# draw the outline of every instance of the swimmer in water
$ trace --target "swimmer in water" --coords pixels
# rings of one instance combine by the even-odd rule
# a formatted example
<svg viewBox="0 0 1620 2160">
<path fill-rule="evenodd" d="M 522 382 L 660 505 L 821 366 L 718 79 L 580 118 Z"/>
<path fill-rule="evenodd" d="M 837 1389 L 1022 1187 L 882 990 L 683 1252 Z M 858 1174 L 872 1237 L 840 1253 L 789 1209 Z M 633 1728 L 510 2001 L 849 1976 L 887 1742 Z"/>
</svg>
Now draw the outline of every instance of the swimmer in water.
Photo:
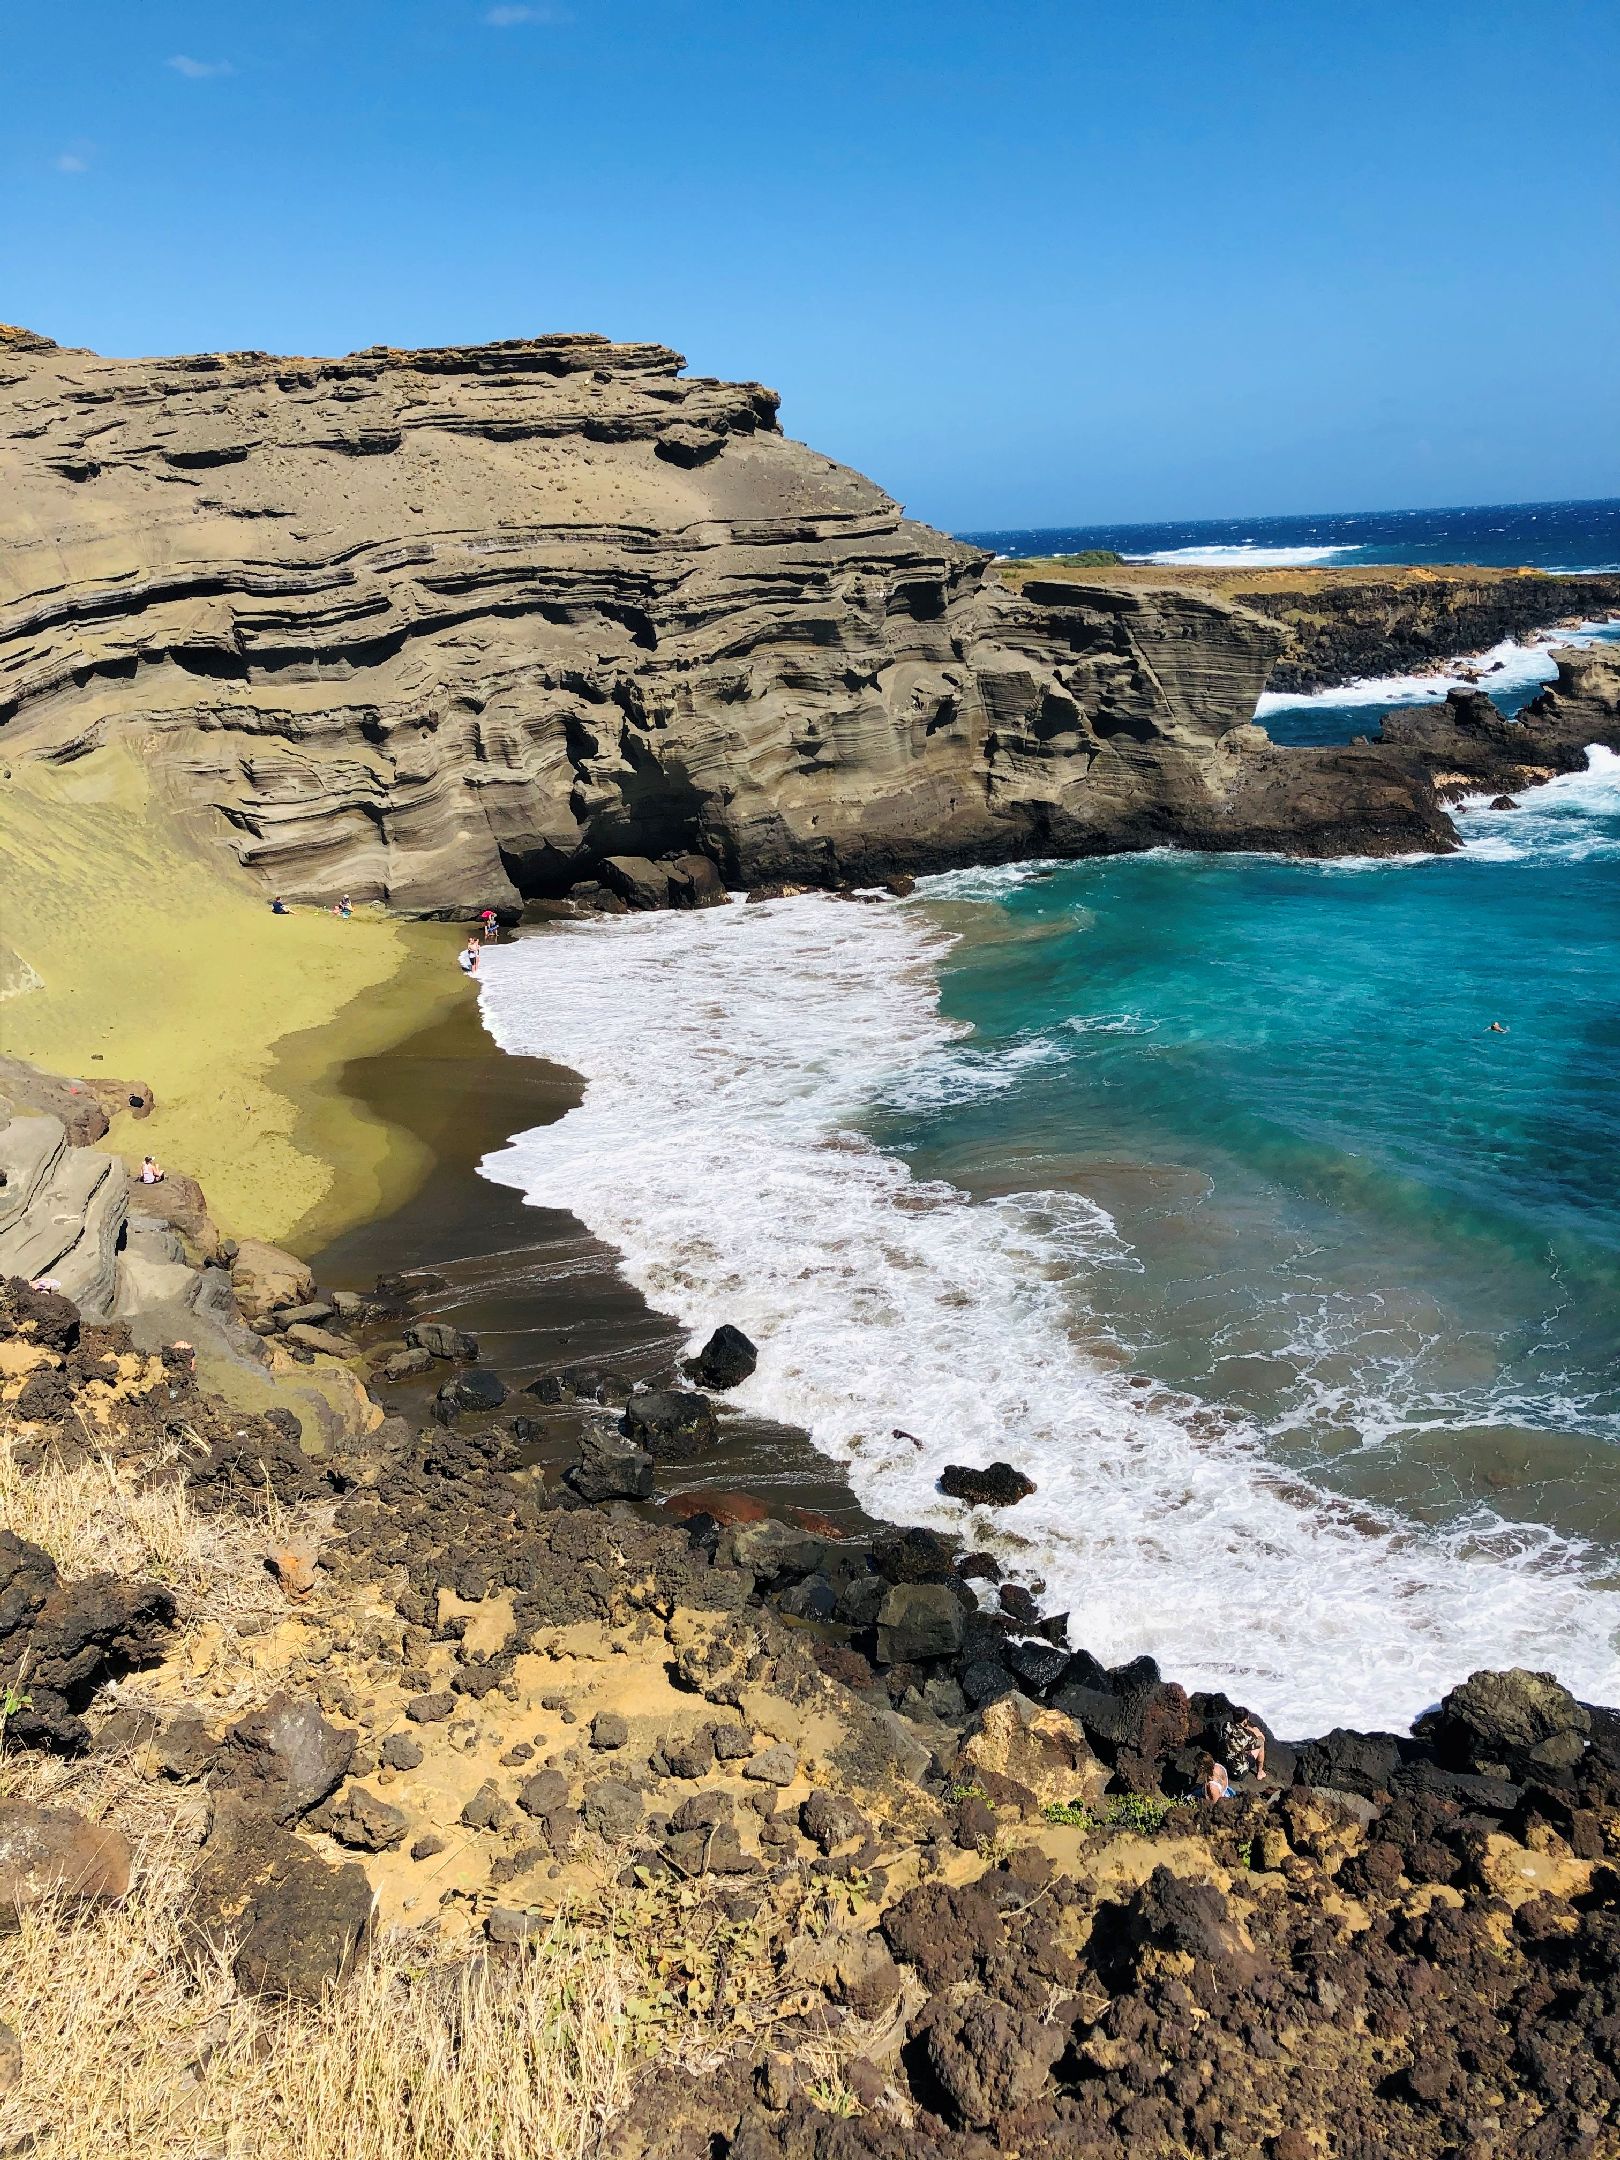
<svg viewBox="0 0 1620 2160">
<path fill-rule="evenodd" d="M 1488 1032 L 1503 1034 L 1507 1033 L 1508 1029 L 1500 1022 L 1494 1021 L 1489 1025 Z"/>
</svg>

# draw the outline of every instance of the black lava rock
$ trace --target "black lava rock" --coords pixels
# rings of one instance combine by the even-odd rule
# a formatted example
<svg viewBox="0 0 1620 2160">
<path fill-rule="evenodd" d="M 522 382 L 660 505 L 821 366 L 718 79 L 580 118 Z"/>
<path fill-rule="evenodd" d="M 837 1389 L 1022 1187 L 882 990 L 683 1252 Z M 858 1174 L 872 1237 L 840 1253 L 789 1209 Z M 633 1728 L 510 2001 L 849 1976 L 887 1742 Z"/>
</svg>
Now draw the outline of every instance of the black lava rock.
<svg viewBox="0 0 1620 2160">
<path fill-rule="evenodd" d="M 938 1481 L 938 1489 L 947 1496 L 960 1499 L 971 1505 L 1002 1507 L 1013 1505 L 1035 1492 L 1037 1488 L 1034 1482 L 1007 1462 L 995 1462 L 982 1470 L 960 1465 L 947 1465 Z"/>
<path fill-rule="evenodd" d="M 703 1387 L 724 1390 L 738 1385 L 756 1370 L 758 1353 L 755 1344 L 741 1331 L 727 1322 L 716 1329 L 696 1357 L 687 1362 L 687 1372 Z"/>
<path fill-rule="evenodd" d="M 705 1396 L 684 1389 L 650 1390 L 633 1396 L 625 1408 L 624 1434 L 658 1460 L 676 1462 L 697 1458 L 717 1441 L 718 1430 L 712 1405 Z"/>
</svg>

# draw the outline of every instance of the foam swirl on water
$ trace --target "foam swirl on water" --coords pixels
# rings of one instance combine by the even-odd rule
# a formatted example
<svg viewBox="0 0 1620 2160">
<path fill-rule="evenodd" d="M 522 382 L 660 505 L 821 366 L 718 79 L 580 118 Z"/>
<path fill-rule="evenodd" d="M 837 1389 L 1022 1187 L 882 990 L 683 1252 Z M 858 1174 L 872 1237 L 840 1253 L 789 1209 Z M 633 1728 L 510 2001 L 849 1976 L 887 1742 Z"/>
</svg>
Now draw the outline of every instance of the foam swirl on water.
<svg viewBox="0 0 1620 2160">
<path fill-rule="evenodd" d="M 859 1130 L 870 1106 L 922 1086 L 983 1083 L 937 1006 L 933 968 L 945 936 L 920 907 L 858 908 L 806 896 L 778 903 L 559 926 L 484 955 L 485 1019 L 502 1047 L 563 1062 L 588 1080 L 581 1107 L 485 1160 L 483 1172 L 541 1204 L 569 1209 L 622 1252 L 630 1279 L 700 1338 L 721 1319 L 741 1325 L 762 1347 L 758 1372 L 732 1399 L 808 1429 L 874 1513 L 1016 1539 L 1015 1570 L 1047 1579 L 1049 1605 L 1072 1610 L 1071 1637 L 1111 1661 L 1149 1650 L 1183 1683 L 1226 1688 L 1295 1731 L 1341 1722 L 1401 1724 L 1478 1665 L 1551 1667 L 1585 1696 L 1620 1696 L 1620 1595 L 1592 1580 L 1584 1549 L 1543 1529 L 1489 1519 L 1441 1535 L 1338 1500 L 1276 1469 L 1255 1433 L 1221 1413 L 1130 1382 L 1126 1373 L 1078 1343 L 1088 1270 L 1121 1260 L 1115 1227 L 1096 1204 L 1070 1193 L 1021 1194 L 977 1204 L 949 1185 L 921 1181 Z M 1004 1457 L 1030 1472 L 1040 1490 L 1005 1516 L 973 1521 L 933 1489 L 943 1464 Z"/>
</svg>

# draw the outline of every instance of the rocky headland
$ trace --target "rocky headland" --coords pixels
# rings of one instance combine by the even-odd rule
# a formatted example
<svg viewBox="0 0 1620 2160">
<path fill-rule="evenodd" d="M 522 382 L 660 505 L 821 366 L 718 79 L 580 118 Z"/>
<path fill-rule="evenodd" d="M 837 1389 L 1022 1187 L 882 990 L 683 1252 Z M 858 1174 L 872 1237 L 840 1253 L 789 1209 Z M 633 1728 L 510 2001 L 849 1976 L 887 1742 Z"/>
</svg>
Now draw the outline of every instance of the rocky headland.
<svg viewBox="0 0 1620 2160">
<path fill-rule="evenodd" d="M 1283 694 L 1302 694 L 1372 678 L 1431 670 L 1497 645 L 1620 615 L 1620 572 L 1549 573 L 1530 569 L 1448 565 L 1347 568 L 1245 568 L 1236 566 L 1117 564 L 1109 568 L 1109 579 L 1147 589 L 1167 587 L 1233 602 L 1273 618 L 1286 631 L 1289 643 L 1273 667 L 1266 688 Z M 999 565 L 1004 582 L 1017 591 L 1033 581 L 1065 573 L 1063 561 L 1020 560 Z"/>
<path fill-rule="evenodd" d="M 669 349 L 576 335 L 313 360 L 238 353 L 157 360 L 110 360 L 16 331 L 0 342 L 0 717 L 8 757 L 68 766 L 117 746 L 134 753 L 197 845 L 294 898 L 380 900 L 397 912 L 456 915 L 608 886 L 690 900 L 719 888 L 788 880 L 824 885 L 1025 855 L 1077 855 L 1156 845 L 1358 854 L 1448 844 L 1416 759 L 1274 746 L 1251 724 L 1257 695 L 1305 650 L 1268 596 L 1111 572 L 1025 578 L 1011 591 L 983 553 L 908 519 L 875 484 L 781 434 L 772 391 L 687 377 Z"/>
</svg>

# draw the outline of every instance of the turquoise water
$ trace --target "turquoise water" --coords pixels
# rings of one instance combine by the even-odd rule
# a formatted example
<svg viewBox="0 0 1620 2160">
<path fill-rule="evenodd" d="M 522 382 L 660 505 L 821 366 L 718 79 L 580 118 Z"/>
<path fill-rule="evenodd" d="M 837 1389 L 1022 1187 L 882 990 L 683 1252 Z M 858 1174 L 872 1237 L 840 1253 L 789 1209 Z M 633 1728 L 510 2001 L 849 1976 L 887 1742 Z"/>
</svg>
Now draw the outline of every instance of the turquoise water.
<svg viewBox="0 0 1620 2160">
<path fill-rule="evenodd" d="M 557 1058 L 587 1079 L 583 1103 L 483 1165 L 538 1205 L 568 1207 L 622 1254 L 630 1279 L 699 1341 L 724 1318 L 760 1345 L 759 1368 L 730 1401 L 808 1431 L 871 1512 L 968 1534 L 1071 1619 L 1071 1638 L 1111 1662 L 1148 1651 L 1187 1684 L 1225 1688 L 1292 1731 L 1406 1722 L 1476 1666 L 1551 1667 L 1587 1698 L 1620 1702 L 1620 1416 L 1616 960 L 1620 960 L 1620 760 L 1597 752 L 1591 770 L 1531 793 L 1515 813 L 1467 812 L 1468 850 L 1448 860 L 1328 866 L 1168 855 L 930 879 L 911 902 L 868 909 L 811 894 L 759 905 L 564 925 L 490 952 L 481 991 L 486 1019 L 505 1048 Z M 1037 1487 L 1015 1510 L 969 1523 L 936 1484 L 947 1463 L 1015 1460 Z"/>
<path fill-rule="evenodd" d="M 699 1342 L 723 1318 L 760 1344 L 760 1365 L 731 1402 L 807 1430 L 874 1514 L 965 1531 L 936 1481 L 946 1463 L 1015 1459 L 1038 1487 L 1017 1509 L 970 1526 L 1108 1662 L 1149 1652 L 1186 1684 L 1226 1688 L 1291 1731 L 1405 1722 L 1478 1665 L 1553 1667 L 1588 1700 L 1620 1700 L 1620 759 L 1594 750 L 1589 770 L 1529 793 L 1517 812 L 1461 811 L 1466 848 L 1450 859 L 1327 865 L 1166 854 L 931 878 L 908 904 L 860 909 L 810 894 L 763 905 L 557 926 L 486 957 L 484 1017 L 505 1048 L 558 1059 L 587 1079 L 583 1104 L 483 1165 L 539 1205 L 570 1208 L 622 1255 L 628 1277 Z M 1425 550 L 1590 567 L 1614 557 L 1620 504 L 1133 532 L 1141 550 L 1428 560 Z M 1427 677 L 1263 703 L 1258 717 L 1281 743 L 1342 742 L 1443 689 Z M 1466 668 L 1511 714 L 1554 672 L 1544 652 L 1507 646 Z"/>
<path fill-rule="evenodd" d="M 1108 1212 L 1116 1240 L 1076 1270 L 1076 1295 L 1146 1372 L 1253 1421 L 1274 1453 L 1326 1484 L 1430 1522 L 1476 1521 L 1497 1512 L 1620 1545 L 1620 761 L 1594 751 L 1594 770 L 1535 793 L 1519 813 L 1465 813 L 1468 847 L 1454 859 L 1336 866 L 1167 854 L 935 883 L 936 907 L 958 940 L 940 967 L 942 1013 L 972 1028 L 971 1050 L 998 1085 L 880 1110 L 872 1134 L 918 1171 L 981 1194 L 1054 1187 L 1083 1194 Z"/>
</svg>

